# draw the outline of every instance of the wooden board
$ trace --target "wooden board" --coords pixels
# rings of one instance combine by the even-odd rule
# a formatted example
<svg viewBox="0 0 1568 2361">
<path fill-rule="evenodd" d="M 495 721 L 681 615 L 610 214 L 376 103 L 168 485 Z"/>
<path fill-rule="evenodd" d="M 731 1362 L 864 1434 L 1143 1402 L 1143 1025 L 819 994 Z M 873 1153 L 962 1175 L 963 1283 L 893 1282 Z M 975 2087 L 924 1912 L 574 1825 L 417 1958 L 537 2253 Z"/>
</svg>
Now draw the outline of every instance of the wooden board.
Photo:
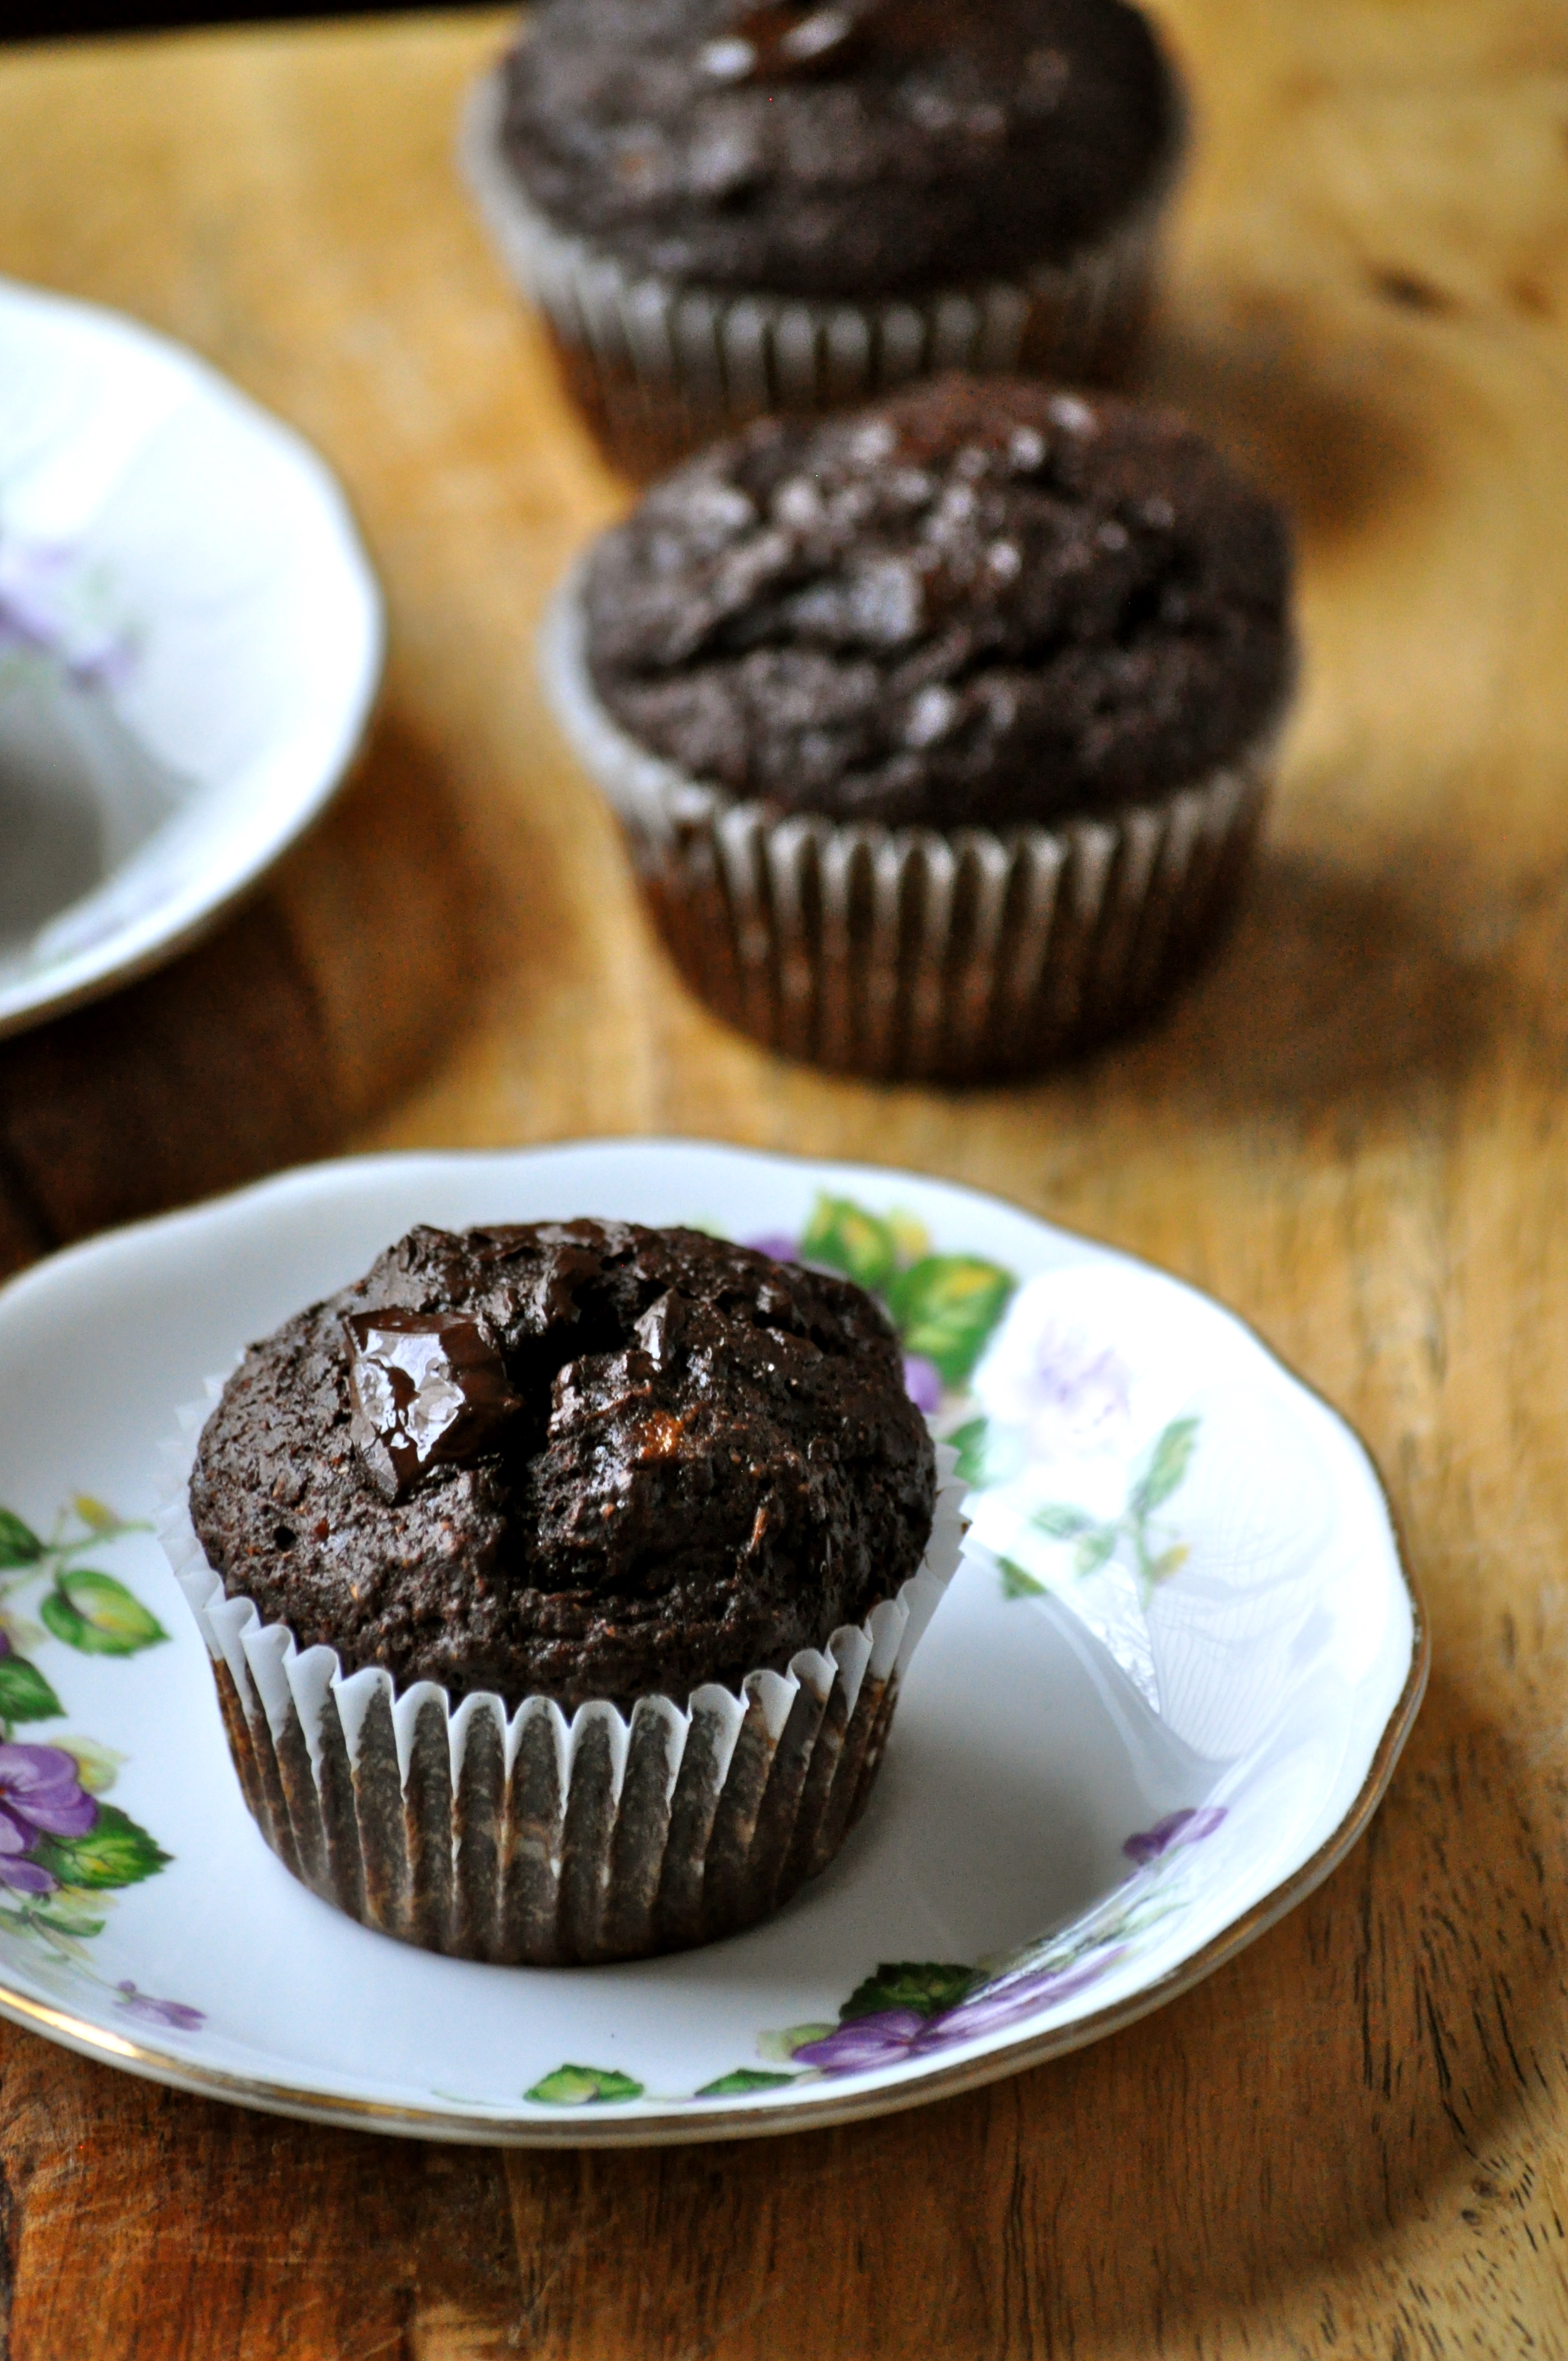
<svg viewBox="0 0 1568 2361">
<path fill-rule="evenodd" d="M 1251 458 L 1299 516 L 1308 667 L 1262 873 L 1235 943 L 1170 1018 L 1143 1040 L 1036 1087 L 962 1097 L 860 1087 L 781 1066 L 718 1027 L 685 997 L 651 942 L 608 818 L 553 735 L 532 679 L 529 642 L 549 582 L 620 497 L 573 423 L 453 181 L 453 114 L 501 20 L 422 20 L 10 53 L 0 60 L 0 269 L 121 305 L 192 343 L 314 438 L 345 476 L 389 594 L 394 649 L 378 735 L 341 807 L 249 910 L 200 951 L 132 994 L 0 1051 L 0 1257 L 329 1148 L 669 1130 L 871 1158 L 975 1181 L 1162 1262 L 1225 1299 L 1363 1429 L 1392 1488 L 1436 1634 L 1431 1700 L 1371 1837 L 1311 1902 L 1205 1987 L 1113 2042 L 938 2110 L 780 2144 L 581 2158 L 381 2145 L 194 2103 L 5 2034 L 0 2098 L 0 2216 L 12 2355 L 27 2361 L 692 2357 L 1398 2356 L 1568 2354 L 1568 16 L 1541 0 L 1171 0 L 1164 16 L 1195 84 L 1199 138 L 1148 377 Z"/>
</svg>

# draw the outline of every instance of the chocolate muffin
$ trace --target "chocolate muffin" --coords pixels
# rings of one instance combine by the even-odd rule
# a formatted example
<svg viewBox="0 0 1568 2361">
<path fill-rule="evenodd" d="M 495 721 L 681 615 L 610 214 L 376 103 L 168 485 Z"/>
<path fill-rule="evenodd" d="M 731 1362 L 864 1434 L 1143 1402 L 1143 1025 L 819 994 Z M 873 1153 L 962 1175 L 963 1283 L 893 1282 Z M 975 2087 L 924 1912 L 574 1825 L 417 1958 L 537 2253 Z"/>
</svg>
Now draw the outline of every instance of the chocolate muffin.
<svg viewBox="0 0 1568 2361">
<path fill-rule="evenodd" d="M 419 1227 L 381 1256 L 366 1277 L 251 1347 L 203 1433 L 190 1486 L 192 1522 L 229 1596 L 246 1596 L 304 1645 L 329 1644 L 346 1671 L 381 1664 L 400 1687 L 432 1679 L 455 1701 L 476 1691 L 554 1698 L 567 1710 L 599 1697 L 628 1710 L 645 1694 L 685 1697 L 706 1681 L 731 1688 L 863 1618 L 917 1568 L 930 1533 L 935 1489 L 933 1444 L 906 1393 L 896 1335 L 873 1300 L 847 1279 L 770 1259 L 692 1231 L 581 1221 L 462 1233 Z"/>
<path fill-rule="evenodd" d="M 1173 412 L 1009 379 L 948 378 L 840 420 L 763 422 L 670 476 L 597 544 L 550 630 L 545 673 L 568 730 L 617 805 L 675 956 L 704 995 L 773 1045 L 856 1071 L 952 1079 L 1026 1068 L 1139 1015 L 1215 933 L 1258 816 L 1263 760 L 1293 677 L 1289 544 L 1281 512 Z"/>
<path fill-rule="evenodd" d="M 471 180 L 510 263 L 553 322 L 574 386 L 615 451 L 643 472 L 765 408 L 822 409 L 942 366 L 1092 370 L 1125 342 L 1146 291 L 1153 221 L 1171 179 L 1179 139 L 1176 83 L 1146 19 L 1124 0 L 548 0 L 477 103 L 466 147 Z"/>
<path fill-rule="evenodd" d="M 961 1540 L 951 1452 L 938 1452 L 906 1391 L 894 1330 L 853 1283 L 695 1233 L 586 1220 L 407 1235 L 356 1281 L 250 1348 L 201 1430 L 188 1484 L 159 1517 L 159 1533 L 209 1648 L 229 1741 L 248 1806 L 275 1851 L 316 1894 L 374 1928 L 445 1952 L 505 1963 L 556 1964 L 638 1957 L 716 1938 L 762 1918 L 834 1857 L 865 1805 L 887 1740 L 903 1669 L 958 1562 Z"/>
</svg>

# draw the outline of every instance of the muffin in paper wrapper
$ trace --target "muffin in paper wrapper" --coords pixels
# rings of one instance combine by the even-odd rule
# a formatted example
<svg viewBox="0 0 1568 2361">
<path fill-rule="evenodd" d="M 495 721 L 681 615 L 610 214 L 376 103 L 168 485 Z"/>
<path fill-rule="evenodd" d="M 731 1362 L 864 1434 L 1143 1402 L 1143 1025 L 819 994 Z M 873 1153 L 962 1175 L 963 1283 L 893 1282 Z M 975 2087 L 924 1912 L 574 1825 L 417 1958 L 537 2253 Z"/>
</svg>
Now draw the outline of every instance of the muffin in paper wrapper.
<svg viewBox="0 0 1568 2361">
<path fill-rule="evenodd" d="M 503 70 L 492 70 L 469 94 L 459 141 L 459 165 L 510 276 L 543 315 L 567 385 L 609 456 L 636 478 L 648 479 L 683 457 L 768 412 L 817 412 L 854 405 L 919 379 L 954 370 L 1095 379 L 1112 371 L 1135 341 L 1151 302 L 1159 222 L 1179 170 L 1185 137 L 1179 84 L 1168 65 L 1168 142 L 1148 183 L 1120 219 L 1066 264 L 1039 264 L 1020 277 L 917 295 L 859 301 L 742 292 L 678 283 L 624 265 L 608 251 L 553 223 L 528 198 L 501 146 L 505 97 Z"/>
<path fill-rule="evenodd" d="M 822 1649 L 798 1652 L 785 1672 L 753 1671 L 736 1694 L 717 1684 L 696 1688 L 685 1709 L 666 1696 L 640 1697 L 629 1719 L 609 1701 L 587 1701 L 569 1719 L 551 1698 L 529 1697 L 511 1714 L 496 1694 L 472 1694 L 453 1708 L 443 1687 L 422 1680 L 397 1694 L 389 1672 L 372 1666 L 346 1675 L 331 1647 L 300 1649 L 286 1625 L 264 1623 L 251 1600 L 227 1598 L 192 1525 L 186 1491 L 200 1430 L 223 1389 L 210 1380 L 208 1402 L 183 1412 L 173 1483 L 158 1517 L 159 1537 L 209 1649 L 225 1731 L 247 1806 L 274 1853 L 313 1892 L 367 1926 L 437 1952 L 497 1963 L 548 1966 L 634 1959 L 710 1942 L 763 1919 L 832 1860 L 864 1807 L 886 1743 L 904 1671 L 959 1560 L 963 1528 L 954 1453 L 938 1445 L 938 1488 L 932 1533 L 920 1568 L 860 1625 L 837 1629 Z"/>
<path fill-rule="evenodd" d="M 557 592 L 539 638 L 541 679 L 565 738 L 618 814 L 656 922 L 685 981 L 721 1016 L 776 1052 L 874 1079 L 965 1082 L 1031 1072 L 1133 1024 L 1152 1009 L 1219 939 L 1249 862 L 1273 774 L 1274 722 L 1233 763 L 1151 803 L 1039 826 L 938 829 L 777 813 L 698 781 L 631 739 L 600 701 L 588 670 L 581 568 Z"/>
</svg>

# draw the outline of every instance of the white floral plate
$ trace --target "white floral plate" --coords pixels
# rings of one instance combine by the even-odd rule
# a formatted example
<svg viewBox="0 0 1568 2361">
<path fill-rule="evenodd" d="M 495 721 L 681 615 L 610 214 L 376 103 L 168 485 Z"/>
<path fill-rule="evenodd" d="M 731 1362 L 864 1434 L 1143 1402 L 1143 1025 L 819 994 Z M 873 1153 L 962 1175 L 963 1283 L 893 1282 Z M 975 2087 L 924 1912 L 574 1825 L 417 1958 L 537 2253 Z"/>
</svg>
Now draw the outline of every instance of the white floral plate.
<svg viewBox="0 0 1568 2361">
<path fill-rule="evenodd" d="M 1168 1278 L 971 1191 L 912 1176 L 671 1142 L 610 1142 L 507 1154 L 394 1157 L 323 1165 L 60 1254 L 0 1293 L 0 2010 L 78 2048 L 190 2090 L 301 2114 L 421 2135 L 550 2143 L 677 2140 L 791 2129 L 916 2103 L 1053 2056 L 1129 2022 L 1206 1974 L 1312 1889 L 1356 1839 L 1386 1785 L 1424 1685 L 1426 1644 L 1376 1477 L 1354 1436 L 1232 1316 Z M 368 1932 L 311 1896 L 272 1857 L 247 1816 L 227 1756 L 204 1653 L 145 1519 L 176 1411 L 251 1338 L 353 1276 L 406 1226 L 580 1214 L 697 1224 L 850 1268 L 883 1294 L 905 1339 L 912 1389 L 957 1443 L 978 1485 L 967 1557 L 911 1668 L 881 1784 L 843 1855 L 773 1922 L 708 1949 L 627 1966 L 529 1971 L 442 1960 Z"/>
<path fill-rule="evenodd" d="M 186 352 L 115 313 L 0 280 L 0 1036 L 116 986 L 173 954 L 250 884 L 317 815 L 338 783 L 363 731 L 380 670 L 380 598 L 334 478 L 303 442 Z"/>
</svg>

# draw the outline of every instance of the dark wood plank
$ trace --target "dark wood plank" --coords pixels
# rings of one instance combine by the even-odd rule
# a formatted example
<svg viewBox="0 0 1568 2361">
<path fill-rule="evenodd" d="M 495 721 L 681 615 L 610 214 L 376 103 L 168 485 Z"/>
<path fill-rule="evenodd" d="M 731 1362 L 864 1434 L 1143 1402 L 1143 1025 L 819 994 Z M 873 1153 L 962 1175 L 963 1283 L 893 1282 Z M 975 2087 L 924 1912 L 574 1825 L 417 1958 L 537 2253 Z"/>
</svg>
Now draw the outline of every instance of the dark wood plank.
<svg viewBox="0 0 1568 2361">
<path fill-rule="evenodd" d="M 0 1046 L 0 1144 L 57 1242 L 232 1186 L 271 1167 L 321 1152 L 334 1136 L 330 1104 L 322 1089 L 324 1047 L 319 1010 L 276 908 L 263 901 L 248 908 L 218 937 L 138 985 Z"/>
<path fill-rule="evenodd" d="M 0 1045 L 0 1270 L 55 1244 L 203 1197 L 335 1148 L 399 1087 L 405 1088 L 456 1033 L 484 975 L 497 923 L 447 808 L 439 774 L 390 709 L 383 713 L 337 808 L 263 893 L 193 950 L 143 982 Z"/>
<path fill-rule="evenodd" d="M 0 1280 L 12 1275 L 45 1251 L 50 1242 L 16 1179 L 0 1162 Z"/>
<path fill-rule="evenodd" d="M 329 2361 L 418 2361 L 426 2320 L 446 2352 L 472 2358 L 500 2351 L 519 2295 L 504 2180 L 493 2151 L 392 2141 L 327 2130 L 190 2099 L 70 2056 L 24 2033 L 5 2030 L 0 2058 L 0 2202 L 9 2261 L 9 2349 L 18 2361 L 276 2361 L 283 2355 Z M 455 2340 L 443 2323 L 461 2321 Z"/>
</svg>

